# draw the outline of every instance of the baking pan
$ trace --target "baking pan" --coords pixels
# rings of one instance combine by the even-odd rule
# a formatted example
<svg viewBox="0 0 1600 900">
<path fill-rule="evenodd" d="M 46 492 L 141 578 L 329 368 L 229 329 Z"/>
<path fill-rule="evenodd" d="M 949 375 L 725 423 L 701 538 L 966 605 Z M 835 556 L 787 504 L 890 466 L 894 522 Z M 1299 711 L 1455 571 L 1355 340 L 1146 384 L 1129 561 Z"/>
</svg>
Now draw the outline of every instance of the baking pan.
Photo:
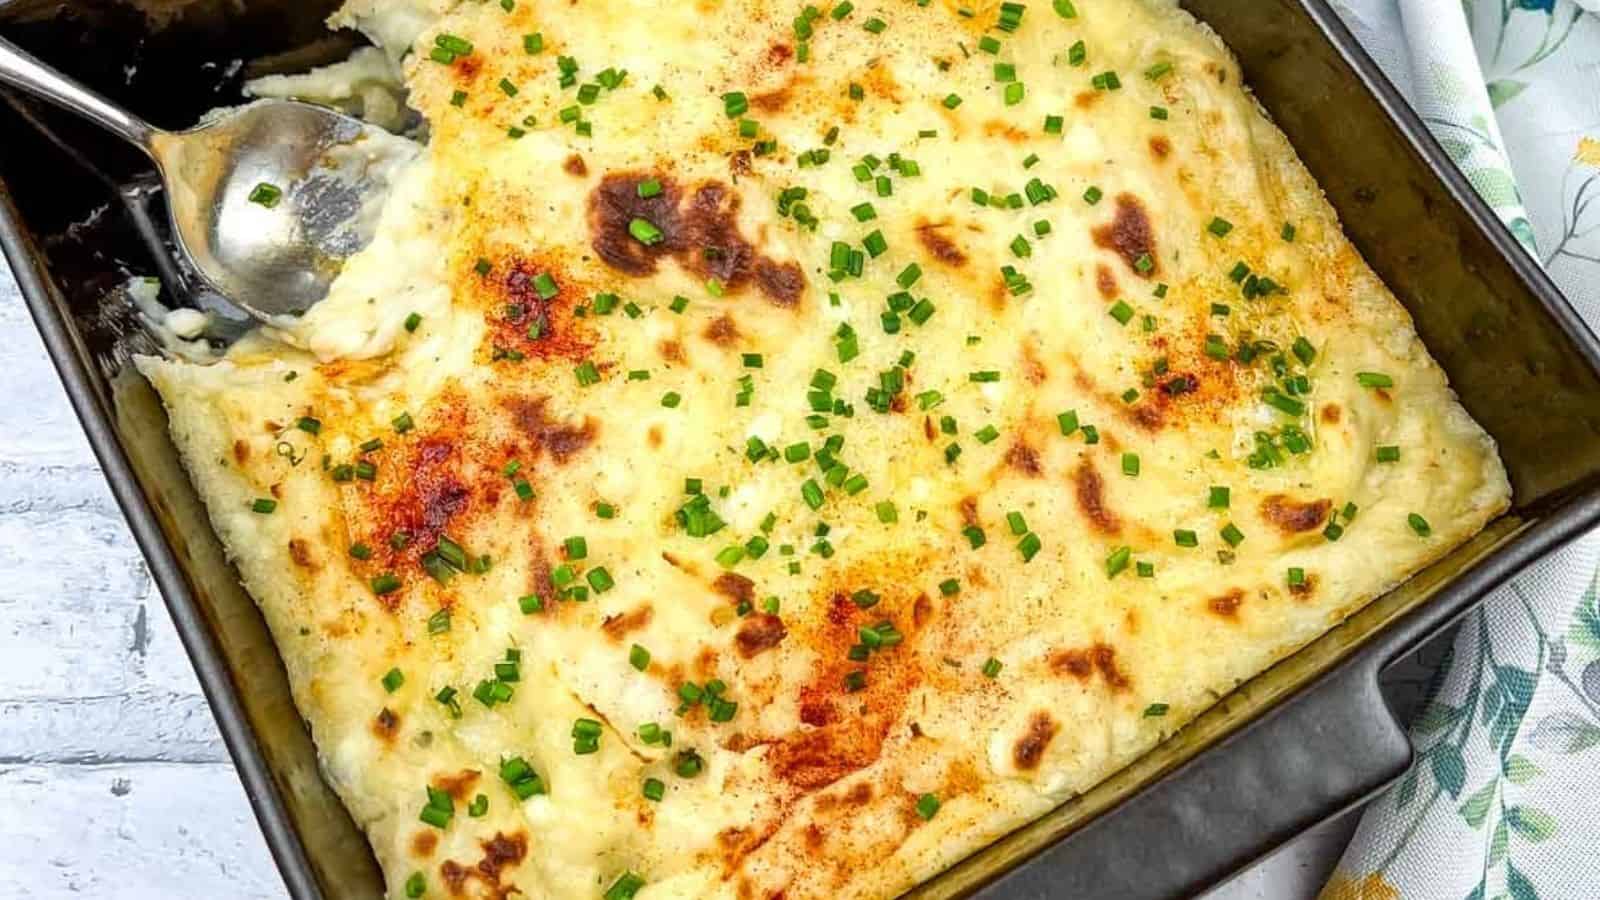
<svg viewBox="0 0 1600 900">
<path fill-rule="evenodd" d="M 963 862 L 913 893 L 916 897 L 1178 897 L 1202 891 L 1299 832 L 1369 797 L 1405 770 L 1413 751 L 1378 691 L 1377 675 L 1389 662 L 1450 623 L 1517 570 L 1600 521 L 1600 344 L 1479 198 L 1322 0 L 1186 0 L 1184 5 L 1215 29 L 1238 55 L 1249 83 L 1325 190 L 1357 247 L 1402 300 L 1469 411 L 1497 439 L 1514 487 L 1514 507 L 1479 536 L 1294 655 L 1220 699 L 1215 707 L 1119 774 Z M 156 347 L 115 289 L 130 274 L 160 273 L 170 298 L 209 304 L 163 256 L 160 201 L 138 156 L 54 112 L 0 97 L 0 237 L 42 337 L 180 632 L 290 893 L 298 900 L 380 897 L 383 883 L 365 842 L 320 774 L 310 736 L 291 703 L 284 671 L 263 622 L 226 561 L 170 444 L 159 400 L 129 366 L 129 355 Z M 0 32 L 163 125 L 184 126 L 212 106 L 235 102 L 243 76 L 333 59 L 349 49 L 348 39 L 327 37 L 319 22 L 333 0 L 0 1 Z"/>
</svg>

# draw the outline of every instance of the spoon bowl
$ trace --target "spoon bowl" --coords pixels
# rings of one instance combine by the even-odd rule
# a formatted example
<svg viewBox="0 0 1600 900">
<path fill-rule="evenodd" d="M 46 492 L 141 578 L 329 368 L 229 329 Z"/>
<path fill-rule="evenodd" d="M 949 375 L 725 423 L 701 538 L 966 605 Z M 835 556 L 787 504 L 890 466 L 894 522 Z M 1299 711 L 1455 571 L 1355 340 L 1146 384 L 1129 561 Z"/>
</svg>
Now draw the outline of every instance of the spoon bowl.
<svg viewBox="0 0 1600 900">
<path fill-rule="evenodd" d="M 208 286 L 261 321 L 282 324 L 285 317 L 298 316 L 324 298 L 346 259 L 370 243 L 393 175 L 418 151 L 412 142 L 330 109 L 293 101 L 263 101 L 220 112 L 193 129 L 176 133 L 157 129 L 0 38 L 0 80 L 94 121 L 143 150 L 156 163 L 164 182 L 177 248 Z"/>
</svg>

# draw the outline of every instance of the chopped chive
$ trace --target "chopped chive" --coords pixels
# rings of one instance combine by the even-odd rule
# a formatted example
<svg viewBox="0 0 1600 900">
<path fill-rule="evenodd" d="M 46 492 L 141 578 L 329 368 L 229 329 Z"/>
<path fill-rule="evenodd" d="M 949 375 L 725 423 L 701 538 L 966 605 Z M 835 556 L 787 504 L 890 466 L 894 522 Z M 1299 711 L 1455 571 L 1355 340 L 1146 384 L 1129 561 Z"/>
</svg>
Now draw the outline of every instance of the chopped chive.
<svg viewBox="0 0 1600 900">
<path fill-rule="evenodd" d="M 916 804 L 916 812 L 924 821 L 929 821 L 936 815 L 940 808 L 940 801 L 935 795 L 928 793 L 920 796 Z"/>
<path fill-rule="evenodd" d="M 1220 534 L 1225 541 L 1232 547 L 1237 547 L 1245 538 L 1244 534 L 1231 521 L 1221 530 Z"/>
<path fill-rule="evenodd" d="M 1042 541 L 1035 532 L 1028 532 L 1022 537 L 1017 546 L 1025 562 L 1030 562 L 1042 548 Z"/>
<path fill-rule="evenodd" d="M 283 197 L 283 190 L 274 184 L 263 182 L 254 187 L 248 197 L 249 202 L 271 209 L 277 206 Z"/>
<path fill-rule="evenodd" d="M 1416 513 L 1409 513 L 1407 519 L 1408 525 L 1417 536 L 1425 538 L 1431 535 L 1431 526 L 1425 518 Z"/>
<path fill-rule="evenodd" d="M 1292 345 L 1291 349 L 1296 358 L 1305 366 L 1310 366 L 1316 357 L 1316 351 L 1312 344 L 1303 336 L 1298 336 Z"/>
<path fill-rule="evenodd" d="M 1131 547 L 1123 546 L 1112 552 L 1105 561 L 1105 569 L 1108 578 L 1114 578 L 1128 567 L 1131 560 Z"/>
<path fill-rule="evenodd" d="M 1130 452 L 1124 452 L 1121 458 L 1121 469 L 1124 474 L 1131 477 L 1137 477 L 1140 473 L 1140 459 L 1137 454 Z"/>
<path fill-rule="evenodd" d="M 664 238 L 664 233 L 654 224 L 643 218 L 633 218 L 629 225 L 629 234 L 640 242 L 648 246 L 661 242 Z"/>
<path fill-rule="evenodd" d="M 1207 226 L 1207 230 L 1216 237 L 1224 237 L 1230 233 L 1234 226 L 1228 221 L 1220 217 L 1214 217 Z"/>
<path fill-rule="evenodd" d="M 1371 372 L 1359 372 L 1356 376 L 1358 384 L 1363 387 L 1377 389 L 1394 387 L 1394 381 L 1392 377 L 1386 374 Z"/>
<path fill-rule="evenodd" d="M 1399 446 L 1395 445 L 1384 445 L 1376 448 L 1375 455 L 1376 461 L 1382 463 L 1390 463 L 1399 461 L 1401 455 Z"/>
</svg>

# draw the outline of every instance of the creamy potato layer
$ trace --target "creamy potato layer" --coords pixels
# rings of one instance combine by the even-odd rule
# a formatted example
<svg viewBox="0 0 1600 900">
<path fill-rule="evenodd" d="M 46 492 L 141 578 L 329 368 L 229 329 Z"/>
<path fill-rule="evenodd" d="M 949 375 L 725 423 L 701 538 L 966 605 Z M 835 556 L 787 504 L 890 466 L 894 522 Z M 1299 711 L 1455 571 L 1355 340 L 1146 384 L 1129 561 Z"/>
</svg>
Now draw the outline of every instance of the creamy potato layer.
<svg viewBox="0 0 1600 900">
<path fill-rule="evenodd" d="M 357 2 L 334 19 L 370 34 L 399 63 L 430 142 L 399 182 L 373 246 L 351 261 L 328 299 L 292 328 L 245 341 L 214 366 L 151 358 L 140 363 L 169 406 L 173 434 L 220 534 L 273 630 L 332 782 L 370 838 L 394 897 L 892 897 L 1109 776 L 1250 678 L 1470 536 L 1506 506 L 1510 490 L 1490 439 L 1465 415 L 1398 302 L 1358 256 L 1291 147 L 1251 100 L 1225 47 L 1170 0 L 747 2 Z M 352 70 L 380 82 L 388 62 L 368 54 Z M 307 90 L 384 105 L 313 77 Z"/>
</svg>

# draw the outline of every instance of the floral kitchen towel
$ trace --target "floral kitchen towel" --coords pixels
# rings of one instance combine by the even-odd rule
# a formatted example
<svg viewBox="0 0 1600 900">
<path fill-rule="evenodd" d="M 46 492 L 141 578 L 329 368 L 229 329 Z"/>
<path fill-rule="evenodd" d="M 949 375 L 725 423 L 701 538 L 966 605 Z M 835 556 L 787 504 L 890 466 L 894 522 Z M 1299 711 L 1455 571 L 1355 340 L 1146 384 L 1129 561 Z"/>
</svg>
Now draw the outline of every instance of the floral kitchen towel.
<svg viewBox="0 0 1600 900">
<path fill-rule="evenodd" d="M 1401 781 L 1369 807 L 1321 900 L 1597 900 L 1600 896 L 1600 597 L 1596 581 L 1600 536 L 1591 535 L 1546 560 L 1491 597 L 1461 628 L 1429 703 L 1410 726 L 1417 759 Z M 1600 14 L 1600 0 L 1335 0 L 1346 23 L 1412 103 L 1447 152 L 1529 252 L 1542 262 L 1592 328 L 1600 325 Z"/>
</svg>

